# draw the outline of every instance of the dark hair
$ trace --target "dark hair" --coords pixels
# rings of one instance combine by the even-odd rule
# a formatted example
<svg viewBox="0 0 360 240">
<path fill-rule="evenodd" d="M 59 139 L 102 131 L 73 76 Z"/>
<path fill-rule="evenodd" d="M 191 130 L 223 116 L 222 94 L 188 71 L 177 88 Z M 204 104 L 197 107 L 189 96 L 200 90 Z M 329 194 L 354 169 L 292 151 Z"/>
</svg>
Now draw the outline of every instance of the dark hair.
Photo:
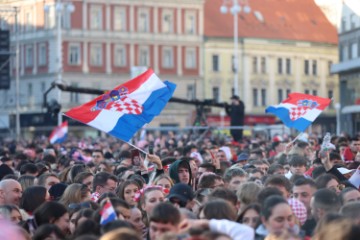
<svg viewBox="0 0 360 240">
<path fill-rule="evenodd" d="M 51 234 L 55 234 L 58 240 L 59 239 L 65 239 L 65 235 L 62 232 L 57 225 L 51 224 L 44 224 L 37 228 L 32 238 L 32 240 L 43 240 L 48 238 Z"/>
<path fill-rule="evenodd" d="M 299 178 L 294 181 L 294 186 L 299 186 L 308 185 L 313 188 L 316 188 L 316 185 L 313 179 L 302 177 L 303 178 Z"/>
<path fill-rule="evenodd" d="M 49 201 L 51 202 L 46 202 L 41 205 L 35 210 L 34 214 L 34 218 L 38 226 L 49 223 L 53 223 L 67 213 L 67 210 L 65 206 L 57 202 L 55 202 Z"/>
<path fill-rule="evenodd" d="M 305 166 L 307 165 L 307 161 L 305 157 L 301 156 L 296 154 L 297 155 L 292 155 L 289 161 L 289 165 L 292 166 Z"/>
<path fill-rule="evenodd" d="M 291 187 L 292 189 L 291 182 L 285 176 L 279 175 L 272 175 L 274 176 L 269 176 L 266 181 L 264 185 L 265 185 L 265 187 L 269 185 L 277 186 L 281 186 L 285 187 L 285 189 L 289 192 L 291 192 Z"/>
<path fill-rule="evenodd" d="M 243 209 L 242 210 L 238 217 L 237 222 L 242 223 L 243 223 L 243 220 L 244 216 L 248 210 L 252 210 L 256 211 L 260 216 L 261 212 L 261 206 L 257 203 L 253 203 L 248 205 Z M 260 223 L 261 222 L 257 223 L 260 224 Z"/>
<path fill-rule="evenodd" d="M 123 152 L 122 150 L 118 156 L 118 159 L 121 160 L 128 158 L 131 158 L 131 152 L 126 150 L 123 150 Z"/>
<path fill-rule="evenodd" d="M 180 223 L 181 219 L 180 211 L 173 205 L 167 202 L 162 202 L 155 206 L 150 215 L 150 222 L 162 223 L 166 224 L 169 223 L 175 226 L 176 226 Z"/>
<path fill-rule="evenodd" d="M 234 168 L 228 168 L 225 172 L 223 176 L 223 178 L 225 182 L 229 182 L 231 181 L 233 177 L 238 177 L 236 176 L 242 177 L 246 177 L 247 175 L 247 174 L 243 169 L 236 167 Z"/>
<path fill-rule="evenodd" d="M 210 201 L 206 203 L 205 204 L 200 212 L 202 211 L 206 219 L 210 220 L 211 219 L 218 219 L 218 220 L 222 219 L 226 219 L 231 221 L 235 221 L 237 216 L 236 212 L 234 207 L 233 207 L 226 201 L 222 199 L 216 199 Z"/>
<path fill-rule="evenodd" d="M 124 200 L 117 198 L 111 198 L 109 199 L 111 203 L 117 214 L 118 216 L 119 214 L 119 213 L 117 209 L 118 207 L 122 207 L 126 209 L 131 209 L 131 206 Z"/>
<path fill-rule="evenodd" d="M 342 204 L 344 204 L 344 195 L 349 192 L 354 191 L 360 191 L 354 187 L 347 187 L 345 188 L 341 191 L 341 192 L 339 196 L 340 199 Z"/>
<path fill-rule="evenodd" d="M 200 177 L 198 185 L 198 188 L 211 188 L 217 179 L 218 180 L 222 180 L 222 178 L 220 176 L 213 173 L 209 173 L 211 174 L 204 175 L 204 174 Z"/>
<path fill-rule="evenodd" d="M 278 205 L 281 204 L 287 204 L 288 206 L 288 203 L 283 197 L 279 196 L 270 196 L 265 200 L 263 205 L 262 208 L 261 215 L 266 219 L 264 220 L 268 220 L 269 218 L 272 214 L 273 209 Z"/>
<path fill-rule="evenodd" d="M 209 200 L 221 199 L 226 200 L 230 202 L 235 206 L 236 206 L 238 200 L 236 195 L 234 192 L 227 188 L 223 187 L 217 187 L 219 188 L 215 188 L 208 196 Z"/>
<path fill-rule="evenodd" d="M 109 173 L 105 172 L 99 172 L 101 173 L 97 173 L 94 177 L 93 184 L 93 191 L 96 191 L 96 187 L 99 186 L 106 185 L 108 180 L 110 179 L 115 181 L 116 182 L 119 180 L 113 175 Z"/>
<path fill-rule="evenodd" d="M 267 173 L 268 175 L 272 175 L 277 171 L 281 169 L 283 170 L 284 168 L 284 166 L 280 164 L 276 163 L 274 163 L 270 165 L 268 170 Z"/>
<path fill-rule="evenodd" d="M 317 168 L 316 166 L 312 172 L 312 177 L 313 179 L 317 179 L 320 176 L 326 173 L 326 170 L 324 166 L 318 166 Z"/>
<path fill-rule="evenodd" d="M 119 186 L 116 192 L 118 197 L 124 200 L 125 200 L 124 196 L 124 192 L 126 187 L 133 184 L 134 185 L 136 185 L 139 189 L 140 190 L 141 188 L 138 182 L 139 181 L 133 180 L 127 180 L 125 181 L 119 185 Z"/>
<path fill-rule="evenodd" d="M 336 210 L 336 212 L 339 208 L 341 204 L 339 198 L 335 192 L 325 188 L 324 188 L 316 191 L 313 196 L 314 200 L 314 206 L 317 208 L 323 209 L 327 211 Z"/>
<path fill-rule="evenodd" d="M 29 213 L 33 213 L 41 204 L 45 202 L 46 194 L 47 194 L 47 190 L 45 187 L 41 186 L 31 186 L 26 189 L 23 193 L 20 202 L 20 207 Z"/>
<path fill-rule="evenodd" d="M 210 163 L 203 163 L 199 165 L 199 168 L 205 168 L 206 170 L 206 171 L 215 173 L 215 169 L 216 170 L 214 165 Z"/>
<path fill-rule="evenodd" d="M 20 174 L 23 175 L 27 173 L 33 174 L 37 174 L 38 172 L 38 170 L 35 164 L 31 163 L 25 163 L 25 164 L 21 166 L 20 170 Z"/>
<path fill-rule="evenodd" d="M 80 183 L 82 184 L 84 179 L 89 178 L 87 177 L 93 176 L 93 173 L 85 171 L 86 172 L 81 172 L 76 175 L 76 177 L 75 177 L 73 182 L 76 183 Z"/>
<path fill-rule="evenodd" d="M 334 175 L 327 173 L 326 174 L 319 176 L 315 181 L 317 189 L 327 188 L 326 187 L 326 186 L 328 183 L 330 181 L 334 179 L 335 180 L 339 183 L 339 181 Z"/>
<path fill-rule="evenodd" d="M 282 193 L 278 188 L 272 187 L 266 187 L 261 190 L 257 196 L 257 200 L 262 207 L 264 205 L 264 201 L 268 198 L 275 195 L 275 196 L 279 196 L 282 197 Z"/>
<path fill-rule="evenodd" d="M 95 235 L 96 236 L 100 236 L 100 226 L 98 223 L 91 219 L 86 219 L 77 226 L 73 235 L 74 239 L 77 237 L 87 234 Z"/>
<path fill-rule="evenodd" d="M 41 175 L 38 178 L 38 185 L 42 186 L 46 186 L 45 185 L 47 178 L 52 176 L 53 177 L 59 178 L 58 177 L 56 174 L 52 173 L 45 173 Z"/>
<path fill-rule="evenodd" d="M 103 235 L 111 231 L 123 228 L 128 228 L 134 230 L 136 230 L 132 224 L 126 221 L 122 220 L 116 220 L 106 223 L 106 224 L 101 226 L 101 234 Z"/>
<path fill-rule="evenodd" d="M 69 172 L 70 178 L 71 183 L 75 183 L 75 179 L 78 174 L 83 172 L 88 171 L 88 167 L 84 164 L 76 164 L 72 166 Z"/>
</svg>

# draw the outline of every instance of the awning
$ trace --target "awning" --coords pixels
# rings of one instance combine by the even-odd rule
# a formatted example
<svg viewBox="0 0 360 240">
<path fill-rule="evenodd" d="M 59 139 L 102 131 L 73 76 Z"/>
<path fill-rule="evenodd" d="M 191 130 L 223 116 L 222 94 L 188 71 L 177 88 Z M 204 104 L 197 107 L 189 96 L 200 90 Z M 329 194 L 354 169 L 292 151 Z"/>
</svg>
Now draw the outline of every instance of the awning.
<svg viewBox="0 0 360 240">
<path fill-rule="evenodd" d="M 347 106 L 342 109 L 341 113 L 346 114 L 352 113 L 356 113 L 360 112 L 360 105 L 349 105 L 351 106 Z"/>
</svg>

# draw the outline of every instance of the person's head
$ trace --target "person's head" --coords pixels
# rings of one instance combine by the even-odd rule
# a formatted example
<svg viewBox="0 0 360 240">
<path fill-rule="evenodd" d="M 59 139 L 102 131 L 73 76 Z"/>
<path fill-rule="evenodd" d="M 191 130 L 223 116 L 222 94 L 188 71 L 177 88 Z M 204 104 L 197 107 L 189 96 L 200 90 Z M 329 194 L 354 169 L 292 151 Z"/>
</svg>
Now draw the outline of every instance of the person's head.
<svg viewBox="0 0 360 240">
<path fill-rule="evenodd" d="M 215 188 L 208 196 L 208 199 L 211 200 L 222 199 L 228 202 L 237 210 L 238 210 L 238 200 L 236 195 L 234 191 L 231 191 L 231 190 L 224 187 L 217 187 L 219 188 Z"/>
<path fill-rule="evenodd" d="M 257 203 L 254 203 L 247 205 L 241 212 L 238 218 L 238 222 L 239 222 L 253 228 L 254 229 L 256 229 L 259 225 L 261 223 L 260 216 L 261 207 Z"/>
<path fill-rule="evenodd" d="M 0 205 L 9 204 L 13 204 L 17 206 L 19 206 L 20 201 L 22 194 L 22 188 L 19 182 L 15 180 L 11 179 L 5 179 L 1 181 L 0 182 Z"/>
<path fill-rule="evenodd" d="M 261 190 L 262 189 L 259 185 L 254 182 L 247 182 L 239 186 L 237 193 L 237 197 L 240 204 L 240 208 L 243 209 L 248 205 L 257 201 L 257 196 Z"/>
<path fill-rule="evenodd" d="M 207 220 L 216 219 L 226 219 L 231 221 L 235 221 L 237 216 L 236 213 L 237 213 L 235 209 L 229 202 L 222 199 L 215 199 L 206 203 L 200 211 L 199 217 L 202 219 L 209 219 Z"/>
<path fill-rule="evenodd" d="M 51 202 L 46 202 L 41 205 L 35 210 L 34 214 L 34 218 L 38 226 L 40 226 L 44 224 L 54 224 L 58 226 L 63 233 L 68 233 L 69 229 L 69 215 L 65 206 L 57 202 L 55 202 L 49 201 Z"/>
<path fill-rule="evenodd" d="M 19 209 L 16 205 L 1 205 L 0 208 L 0 216 L 16 224 L 18 224 L 23 221 L 23 219 Z"/>
<path fill-rule="evenodd" d="M 290 158 L 289 162 L 290 168 L 291 173 L 295 175 L 303 175 L 306 171 L 306 167 L 307 161 L 305 157 L 303 156 L 298 155 L 294 155 Z"/>
<path fill-rule="evenodd" d="M 129 222 L 134 226 L 137 231 L 138 232 L 140 233 L 144 231 L 145 225 L 143 221 L 143 218 L 142 213 L 140 209 L 136 207 L 132 207 L 130 211 L 130 217 Z"/>
<path fill-rule="evenodd" d="M 347 219 L 339 219 L 336 221 L 331 221 L 330 223 L 326 224 L 317 231 L 312 239 L 317 240 L 325 240 L 329 239 L 334 240 L 356 240 L 359 238 L 360 234 L 360 229 L 359 225 L 353 224 L 351 220 Z"/>
<path fill-rule="evenodd" d="M 173 186 L 174 184 L 172 180 L 168 175 L 164 174 L 162 174 L 155 178 L 154 183 L 154 185 L 163 187 L 164 188 L 170 190 Z"/>
<path fill-rule="evenodd" d="M 316 191 L 313 196 L 311 200 L 311 211 L 313 216 L 316 220 L 320 220 L 325 215 L 328 213 L 333 213 L 338 211 L 341 205 L 340 201 L 336 193 L 335 192 L 325 188 Z"/>
<path fill-rule="evenodd" d="M 104 156 L 102 151 L 97 149 L 93 151 L 92 156 L 92 161 L 97 165 L 102 161 L 104 160 Z"/>
<path fill-rule="evenodd" d="M 220 187 L 224 186 L 224 183 L 221 177 L 221 176 L 218 175 L 213 173 L 204 173 L 199 179 L 198 188 L 212 188 Z"/>
<path fill-rule="evenodd" d="M 36 185 L 35 184 L 36 177 L 35 177 L 31 175 L 24 175 L 20 177 L 19 176 L 18 182 L 19 182 L 21 186 L 23 191 L 25 191 L 28 187 Z"/>
<path fill-rule="evenodd" d="M 340 194 L 340 199 L 343 205 L 344 205 L 350 202 L 359 202 L 360 200 L 360 194 L 359 190 L 356 189 L 351 187 L 346 187 L 348 188 L 343 189 Z"/>
<path fill-rule="evenodd" d="M 192 189 L 189 185 L 182 183 L 176 183 L 170 190 L 169 194 L 167 195 L 167 199 L 174 205 L 178 207 L 191 209 L 193 204 L 194 194 L 193 190 Z"/>
<path fill-rule="evenodd" d="M 59 227 L 53 224 L 44 224 L 35 230 L 35 231 L 34 235 L 32 239 L 35 240 L 54 239 L 65 239 L 65 235 L 59 228 Z"/>
<path fill-rule="evenodd" d="M 93 184 L 93 190 L 94 192 L 98 192 L 101 196 L 104 193 L 109 192 L 113 192 L 114 194 L 117 186 L 117 180 L 116 176 L 106 172 L 99 172 L 101 173 L 97 173 L 94 177 Z"/>
<path fill-rule="evenodd" d="M 168 232 L 172 232 L 175 234 L 177 234 L 179 230 L 181 219 L 181 215 L 179 211 L 176 207 L 169 203 L 163 202 L 164 203 L 159 203 L 153 210 L 150 215 L 150 221 L 149 230 L 150 240 L 155 240 L 160 238 L 163 234 Z"/>
<path fill-rule="evenodd" d="M 34 163 L 27 163 L 23 165 L 22 165 L 20 169 L 20 174 L 23 175 L 30 175 L 36 177 L 38 174 L 38 169 Z"/>
<path fill-rule="evenodd" d="M 220 162 L 225 162 L 227 161 L 227 157 L 225 152 L 222 150 L 218 150 L 217 154 L 216 152 L 216 157 L 218 158 Z"/>
<path fill-rule="evenodd" d="M 80 173 L 75 177 L 74 182 L 74 183 L 78 183 L 86 185 L 91 190 L 93 189 L 93 185 L 94 175 L 90 172 L 86 172 L 88 171 Z"/>
<path fill-rule="evenodd" d="M 284 197 L 287 198 L 290 196 L 291 188 L 291 182 L 284 176 L 279 175 L 275 175 L 273 176 L 269 176 L 266 181 L 265 183 L 265 187 L 273 187 L 277 188 L 282 192 Z"/>
<path fill-rule="evenodd" d="M 142 239 L 138 232 L 134 230 L 127 227 L 122 227 L 109 232 L 104 235 L 99 239 L 102 240 L 142 240 Z"/>
<path fill-rule="evenodd" d="M 264 201 L 264 205 L 262 206 L 261 217 L 262 222 L 266 228 L 270 235 L 271 234 L 280 235 L 284 232 L 288 230 L 293 228 L 295 224 L 295 220 L 294 215 L 291 208 L 288 203 L 283 197 L 277 196 L 270 196 Z"/>
<path fill-rule="evenodd" d="M 304 204 L 307 209 L 308 215 L 311 213 L 311 209 L 310 205 L 311 199 L 313 195 L 316 191 L 316 187 L 315 182 L 311 179 L 303 177 L 295 181 L 292 189 L 294 198 L 300 201 Z"/>
<path fill-rule="evenodd" d="M 170 173 L 170 177 L 174 180 L 174 183 L 179 183 L 179 182 L 187 184 L 191 184 L 191 179 L 192 177 L 190 165 L 188 161 L 184 160 L 178 160 L 171 164 L 169 172 Z"/>
<path fill-rule="evenodd" d="M 339 180 L 333 175 L 328 173 L 318 177 L 315 181 L 316 183 L 317 189 L 321 189 L 325 188 L 329 189 L 333 191 L 337 194 L 340 194 L 343 187 L 344 186 L 340 185 Z"/>
<path fill-rule="evenodd" d="M 121 199 L 117 198 L 109 198 L 112 205 L 118 217 L 118 219 L 123 219 L 127 221 L 129 221 L 129 220 L 131 216 L 131 211 L 130 213 L 131 206 L 125 201 Z M 107 201 L 102 201 L 103 204 L 107 203 L 105 202 Z"/>
<path fill-rule="evenodd" d="M 236 192 L 238 188 L 242 183 L 246 182 L 247 178 L 247 174 L 243 169 L 235 167 L 234 167 L 226 170 L 223 177 L 225 184 L 226 187 L 231 190 L 235 192 Z"/>
<path fill-rule="evenodd" d="M 267 173 L 269 174 L 267 175 L 284 175 L 285 173 L 285 169 L 283 165 L 276 163 L 274 163 L 270 165 Z"/>
<path fill-rule="evenodd" d="M 60 201 L 64 206 L 68 207 L 69 204 L 74 203 L 79 203 L 87 201 L 91 199 L 91 195 L 90 191 L 86 185 L 78 183 L 73 183 L 66 188 L 60 200 Z"/>
<path fill-rule="evenodd" d="M 139 184 L 136 180 L 126 180 L 119 185 L 117 193 L 118 197 L 119 197 L 127 202 L 130 206 L 134 206 L 136 205 L 135 196 L 136 194 L 141 188 Z"/>
<path fill-rule="evenodd" d="M 262 206 L 263 206 L 266 199 L 272 196 L 278 196 L 283 197 L 283 193 L 277 188 L 273 187 L 267 187 L 265 188 L 264 188 L 258 193 L 257 198 L 256 197 L 258 203 Z"/>
<path fill-rule="evenodd" d="M 141 209 L 146 213 L 148 217 L 156 205 L 164 201 L 165 197 L 164 192 L 162 187 L 158 186 L 152 186 L 144 189 L 141 195 L 140 200 Z"/>
<path fill-rule="evenodd" d="M 254 165 L 256 169 L 260 170 L 262 173 L 266 175 L 269 168 L 269 166 L 268 162 L 267 162 L 264 160 L 256 160 L 252 162 L 252 165 Z"/>
<path fill-rule="evenodd" d="M 20 208 L 25 210 L 28 213 L 32 214 L 35 210 L 37 208 L 43 203 L 50 200 L 50 196 L 46 188 L 42 186 L 31 186 L 33 187 L 29 187 L 23 192 L 22 197 L 20 203 Z"/>
<path fill-rule="evenodd" d="M 60 183 L 60 181 L 56 174 L 52 173 L 44 173 L 38 177 L 38 185 L 45 187 L 48 190 L 54 185 L 58 183 Z"/>
<path fill-rule="evenodd" d="M 107 172 L 112 173 L 112 166 L 106 161 L 101 161 L 98 165 L 96 169 L 96 173 L 103 172 Z"/>
<path fill-rule="evenodd" d="M 205 163 L 200 164 L 197 174 L 197 178 L 199 178 L 202 174 L 206 172 L 210 172 L 215 173 L 215 169 L 216 170 L 214 165 L 210 163 L 205 162 Z"/>
<path fill-rule="evenodd" d="M 357 224 L 358 226 L 360 223 L 360 202 L 349 202 L 342 206 L 339 212 L 340 212 L 340 214 L 346 218 L 351 219 L 353 223 Z"/>
</svg>

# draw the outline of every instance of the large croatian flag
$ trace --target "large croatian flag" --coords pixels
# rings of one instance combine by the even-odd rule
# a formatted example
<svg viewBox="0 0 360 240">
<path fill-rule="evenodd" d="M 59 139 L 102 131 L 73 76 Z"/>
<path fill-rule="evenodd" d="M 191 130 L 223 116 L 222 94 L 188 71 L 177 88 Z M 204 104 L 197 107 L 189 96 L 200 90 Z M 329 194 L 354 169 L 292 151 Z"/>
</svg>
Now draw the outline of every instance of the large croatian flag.
<svg viewBox="0 0 360 240">
<path fill-rule="evenodd" d="M 331 99 L 314 96 L 306 94 L 298 93 L 290 93 L 289 98 L 277 105 L 266 108 L 266 113 L 273 113 L 288 127 L 297 129 L 299 131 L 304 132 L 308 126 L 312 123 L 331 102 Z"/>
<path fill-rule="evenodd" d="M 117 216 L 115 211 L 110 201 L 108 200 L 107 200 L 103 207 L 102 211 L 101 212 L 101 218 L 100 223 L 101 225 L 105 225 L 105 224 L 115 220 L 117 219 Z"/>
<path fill-rule="evenodd" d="M 68 123 L 69 122 L 65 121 L 59 126 L 55 127 L 55 128 L 52 132 L 49 137 L 49 141 L 51 144 L 60 143 L 64 142 L 66 139 L 68 131 Z"/>
<path fill-rule="evenodd" d="M 128 142 L 138 130 L 142 128 L 146 124 L 151 122 L 155 116 L 159 115 L 170 99 L 175 91 L 176 85 L 168 81 L 162 82 L 150 68 L 146 72 L 106 93 L 89 102 L 74 108 L 65 113 L 65 115 L 76 120 L 107 133 L 124 141 Z"/>
</svg>

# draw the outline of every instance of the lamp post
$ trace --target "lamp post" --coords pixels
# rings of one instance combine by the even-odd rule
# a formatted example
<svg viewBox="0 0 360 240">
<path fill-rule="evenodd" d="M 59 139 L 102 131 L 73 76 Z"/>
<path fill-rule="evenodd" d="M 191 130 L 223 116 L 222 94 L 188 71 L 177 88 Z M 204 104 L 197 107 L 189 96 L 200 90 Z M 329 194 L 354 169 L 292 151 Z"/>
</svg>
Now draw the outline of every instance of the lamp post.
<svg viewBox="0 0 360 240">
<path fill-rule="evenodd" d="M 232 6 L 229 0 L 224 0 L 222 5 L 220 8 L 220 12 L 224 14 L 228 12 L 229 8 L 231 13 L 234 17 L 234 38 L 233 36 L 234 44 L 234 58 L 233 62 L 234 66 L 234 81 L 233 83 L 234 95 L 239 95 L 238 78 L 238 65 L 239 61 L 238 52 L 238 14 L 242 11 L 245 13 L 250 13 L 251 9 L 249 5 L 247 4 L 247 0 L 232 0 Z"/>
<path fill-rule="evenodd" d="M 334 108 L 335 106 L 336 114 L 336 135 L 339 136 L 340 134 L 340 114 L 341 104 L 339 103 L 335 103 Z"/>
<path fill-rule="evenodd" d="M 56 53 L 57 58 L 56 63 L 57 61 L 57 78 L 56 82 L 60 84 L 62 83 L 62 73 L 63 69 L 62 60 L 62 23 L 63 15 L 65 12 L 70 13 L 74 12 L 75 8 L 73 4 L 71 2 L 66 3 L 62 3 L 61 0 L 57 0 L 54 7 L 55 7 L 56 19 L 56 33 L 57 41 L 56 39 L 57 49 L 57 55 Z M 58 87 L 57 94 L 57 100 L 60 105 L 61 103 L 61 91 Z M 57 122 L 59 127 L 62 123 L 62 116 L 60 112 L 59 111 Z M 49 12 L 50 8 L 47 4 L 44 8 L 45 12 Z"/>
</svg>

